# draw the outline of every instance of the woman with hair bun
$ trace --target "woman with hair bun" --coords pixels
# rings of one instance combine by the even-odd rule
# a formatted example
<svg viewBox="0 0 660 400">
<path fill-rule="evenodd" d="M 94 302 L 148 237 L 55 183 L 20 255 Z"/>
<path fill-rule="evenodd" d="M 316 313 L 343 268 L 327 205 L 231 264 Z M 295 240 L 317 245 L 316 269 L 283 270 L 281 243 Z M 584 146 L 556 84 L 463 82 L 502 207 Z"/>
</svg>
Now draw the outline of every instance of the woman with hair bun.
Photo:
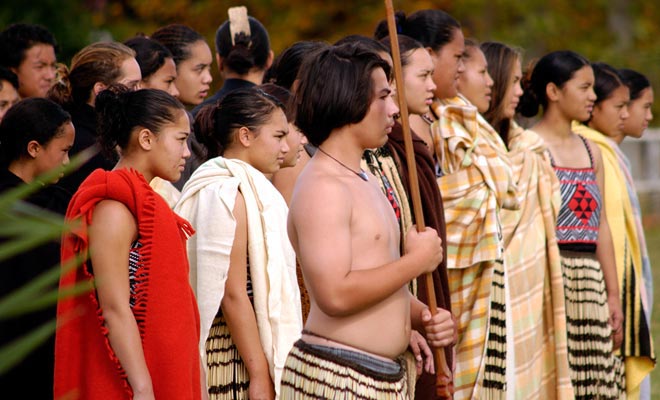
<svg viewBox="0 0 660 400">
<path fill-rule="evenodd" d="M 623 322 L 623 339 L 619 354 L 624 358 L 626 375 L 626 394 L 629 399 L 638 398 L 642 380 L 651 372 L 655 364 L 655 358 L 649 325 L 646 320 L 645 288 L 642 270 L 642 254 L 633 205 L 629 191 L 621 189 L 630 185 L 626 175 L 630 176 L 623 154 L 618 145 L 625 136 L 623 129 L 629 116 L 628 105 L 630 98 L 630 90 L 622 81 L 617 70 L 605 63 L 593 63 L 592 67 L 594 71 L 595 81 L 594 89 L 597 97 L 592 113 L 586 125 L 574 123 L 573 130 L 598 145 L 603 159 L 604 189 L 605 206 L 612 238 L 621 303 L 625 310 Z"/>
<path fill-rule="evenodd" d="M 87 46 L 74 55 L 69 69 L 63 66 L 59 72 L 59 78 L 49 92 L 49 98 L 59 103 L 71 113 L 73 123 L 76 128 L 76 137 L 70 155 L 74 155 L 83 150 L 98 145 L 97 122 L 94 110 L 97 95 L 111 85 L 119 83 L 133 90 L 138 88 L 141 78 L 140 68 L 135 58 L 135 52 L 125 45 L 115 42 L 98 42 Z M 98 153 L 77 170 L 63 179 L 60 184 L 72 193 L 76 191 L 83 180 L 97 168 L 112 170 L 117 160 L 117 154 L 112 153 L 104 155 Z"/>
<path fill-rule="evenodd" d="M 197 235 L 190 240 L 188 250 L 191 266 L 191 281 L 199 301 L 202 333 L 199 348 L 206 362 L 208 392 L 211 399 L 273 399 L 279 392 L 279 384 L 286 356 L 302 330 L 301 303 L 297 280 L 295 255 L 286 231 L 288 211 L 285 201 L 266 176 L 278 172 L 289 150 L 286 139 L 289 129 L 283 105 L 273 97 L 256 88 L 233 90 L 215 104 L 203 107 L 195 119 L 195 133 L 199 142 L 207 146 L 210 159 L 196 170 L 184 187 L 175 211 L 196 225 Z"/>
<path fill-rule="evenodd" d="M 507 336 L 514 361 L 513 368 L 506 371 L 515 378 L 514 396 L 521 399 L 573 398 L 574 394 L 571 386 L 567 350 L 566 316 L 562 272 L 555 230 L 556 226 L 556 216 L 560 206 L 559 182 L 551 165 L 544 142 L 536 133 L 522 128 L 513 120 L 522 91 L 521 51 L 499 42 L 484 42 L 480 47 L 486 57 L 489 73 L 493 80 L 490 105 L 484 116 L 506 144 L 516 186 L 520 210 L 500 209 L 505 261 L 510 299 L 508 306 L 515 319 Z"/>
<path fill-rule="evenodd" d="M 193 110 L 195 116 L 204 105 L 216 103 L 230 91 L 262 84 L 266 73 L 273 61 L 274 55 L 270 47 L 270 41 L 268 33 L 262 23 L 252 16 L 248 16 L 246 7 L 241 6 L 228 8 L 229 19 L 222 23 L 217 30 L 215 35 L 216 59 L 219 71 L 223 79 L 223 87 Z"/>
<path fill-rule="evenodd" d="M 609 200 L 604 194 L 604 165 L 599 146 L 577 134 L 571 124 L 573 120 L 582 121 L 590 119 L 597 97 L 594 91 L 594 72 L 588 61 L 580 55 L 570 51 L 556 51 L 543 56 L 533 67 L 524 82 L 524 91 L 518 109 L 524 117 L 533 117 L 543 108 L 543 117 L 530 129 L 541 137 L 545 143 L 554 170 L 560 182 L 561 206 L 558 213 L 556 231 L 564 278 L 568 343 L 568 357 L 572 382 L 576 398 L 581 399 L 601 398 L 618 399 L 624 396 L 625 382 L 622 361 L 612 352 L 621 345 L 623 337 L 623 318 L 612 238 L 608 221 L 609 214 L 607 204 Z"/>
<path fill-rule="evenodd" d="M 77 258 L 83 259 L 82 265 L 74 269 L 64 269 L 60 282 L 60 293 L 68 293 L 73 287 L 88 286 L 90 290 L 79 295 L 62 297 L 58 303 L 55 360 L 55 399 L 75 393 L 82 399 L 201 399 L 204 393 L 198 348 L 199 320 L 197 304 L 189 283 L 185 239 L 195 232 L 188 222 L 174 214 L 164 200 L 151 189 L 148 182 L 156 176 L 173 182 L 179 178 L 186 158 L 190 155 L 186 142 L 190 125 L 183 105 L 170 95 L 160 90 L 146 89 L 130 92 L 119 85 L 99 93 L 95 104 L 103 146 L 106 151 L 121 148 L 121 156 L 113 171 L 96 170 L 83 182 L 70 203 L 65 219 L 78 225 L 63 237 L 62 258 L 64 265 Z"/>
</svg>

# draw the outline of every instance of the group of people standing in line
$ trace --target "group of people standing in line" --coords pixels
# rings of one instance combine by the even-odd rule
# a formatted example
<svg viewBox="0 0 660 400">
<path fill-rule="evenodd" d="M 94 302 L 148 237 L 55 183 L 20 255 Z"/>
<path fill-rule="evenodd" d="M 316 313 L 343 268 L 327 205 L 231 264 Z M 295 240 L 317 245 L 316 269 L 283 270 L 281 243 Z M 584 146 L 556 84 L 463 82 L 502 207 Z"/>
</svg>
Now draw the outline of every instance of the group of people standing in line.
<svg viewBox="0 0 660 400">
<path fill-rule="evenodd" d="M 460 23 L 440 9 L 395 14 L 407 109 L 426 230 L 416 231 L 403 132 L 393 89 L 390 38 L 385 20 L 377 25 L 373 39 L 353 34 L 333 44 L 313 41 L 296 42 L 275 58 L 266 29 L 242 7 L 232 7 L 215 34 L 215 58 L 224 84 L 209 98 L 213 53 L 201 34 L 178 23 L 123 42 L 95 42 L 76 53 L 68 67 L 56 65 L 54 37 L 40 25 L 14 24 L 0 33 L 0 191 L 17 187 L 69 162 L 69 156 L 90 148 L 99 150 L 80 168 L 25 200 L 76 223 L 60 240 L 2 262 L 2 295 L 6 295 L 60 261 L 82 258 L 79 268 L 62 268 L 60 293 L 85 284 L 93 289 L 58 299 L 56 335 L 1 378 L 3 387 L 17 387 L 40 398 L 229 399 L 370 399 L 441 398 L 451 391 L 454 399 L 650 399 L 649 374 L 656 364 L 649 324 L 652 302 L 651 271 L 630 164 L 618 146 L 625 137 L 641 137 L 652 118 L 653 88 L 641 73 L 592 62 L 572 51 L 550 52 L 523 70 L 522 50 L 497 42 L 480 43 L 464 37 Z M 9 343 L 55 315 L 55 309 L 1 323 L 2 343 Z M 439 311 L 430 314 L 425 275 L 431 273 Z M 438 350 L 451 375 L 434 362 L 432 349 Z"/>
</svg>

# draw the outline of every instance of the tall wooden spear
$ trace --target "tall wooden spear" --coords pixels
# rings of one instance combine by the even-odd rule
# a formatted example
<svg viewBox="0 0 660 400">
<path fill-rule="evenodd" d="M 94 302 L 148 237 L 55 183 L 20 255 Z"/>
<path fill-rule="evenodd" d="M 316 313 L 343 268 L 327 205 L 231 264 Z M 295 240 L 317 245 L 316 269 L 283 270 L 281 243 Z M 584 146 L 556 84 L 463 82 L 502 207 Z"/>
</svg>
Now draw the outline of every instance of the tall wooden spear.
<svg viewBox="0 0 660 400">
<path fill-rule="evenodd" d="M 418 232 L 425 230 L 425 224 L 421 201 L 414 150 L 410 129 L 401 62 L 399 45 L 392 0 L 384 0 L 387 14 L 387 20 L 392 53 L 395 80 L 405 147 L 407 164 L 409 173 L 410 191 L 415 219 Z M 438 385 L 437 394 L 441 397 L 449 399 L 453 398 L 453 382 L 452 371 L 448 365 L 443 349 L 435 348 L 434 353 L 435 366 L 440 380 L 436 379 Z M 437 304 L 432 273 L 425 274 L 428 305 L 432 315 L 437 314 Z"/>
</svg>

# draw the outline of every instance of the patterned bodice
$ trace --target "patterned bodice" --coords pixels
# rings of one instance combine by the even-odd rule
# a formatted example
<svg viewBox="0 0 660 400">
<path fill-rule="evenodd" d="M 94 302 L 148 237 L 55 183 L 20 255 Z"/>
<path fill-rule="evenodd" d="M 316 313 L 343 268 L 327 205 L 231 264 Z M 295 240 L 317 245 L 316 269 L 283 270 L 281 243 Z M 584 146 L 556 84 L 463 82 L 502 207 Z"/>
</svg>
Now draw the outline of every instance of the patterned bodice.
<svg viewBox="0 0 660 400">
<path fill-rule="evenodd" d="M 600 221 L 600 215 L 602 203 L 601 194 L 597 184 L 592 153 L 588 143 L 584 138 L 580 137 L 588 152 L 591 164 L 589 168 L 576 169 L 556 166 L 551 154 L 552 166 L 560 182 L 560 187 L 562 202 L 557 221 L 557 238 L 560 249 L 584 252 L 595 252 L 597 244 Z"/>
</svg>

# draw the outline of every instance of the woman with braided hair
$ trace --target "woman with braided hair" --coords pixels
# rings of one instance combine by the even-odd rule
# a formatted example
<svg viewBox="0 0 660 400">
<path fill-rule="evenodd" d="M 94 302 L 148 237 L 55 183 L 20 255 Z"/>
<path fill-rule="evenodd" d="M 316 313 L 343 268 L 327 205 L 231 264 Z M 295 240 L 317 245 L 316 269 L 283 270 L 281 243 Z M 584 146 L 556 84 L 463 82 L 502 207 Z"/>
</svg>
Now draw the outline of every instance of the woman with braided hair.
<svg viewBox="0 0 660 400">
<path fill-rule="evenodd" d="M 120 87 L 113 87 L 96 96 L 96 109 L 103 146 L 106 152 L 121 148 L 121 156 L 113 171 L 96 170 L 85 180 L 70 202 L 66 219 L 79 225 L 63 237 L 62 258 L 63 266 L 79 257 L 84 261 L 76 269 L 63 268 L 59 292 L 65 293 L 75 287 L 86 287 L 90 289 L 76 296 L 63 296 L 58 302 L 55 356 L 55 399 L 74 393 L 85 399 L 202 399 L 204 394 L 198 349 L 199 317 L 196 301 L 189 282 L 185 240 L 195 232 L 188 222 L 174 214 L 162 198 L 151 189 L 148 182 L 157 177 L 170 181 L 177 181 L 190 154 L 185 140 L 190 133 L 188 117 L 181 102 L 161 90 L 145 89 L 132 92 Z"/>
</svg>

